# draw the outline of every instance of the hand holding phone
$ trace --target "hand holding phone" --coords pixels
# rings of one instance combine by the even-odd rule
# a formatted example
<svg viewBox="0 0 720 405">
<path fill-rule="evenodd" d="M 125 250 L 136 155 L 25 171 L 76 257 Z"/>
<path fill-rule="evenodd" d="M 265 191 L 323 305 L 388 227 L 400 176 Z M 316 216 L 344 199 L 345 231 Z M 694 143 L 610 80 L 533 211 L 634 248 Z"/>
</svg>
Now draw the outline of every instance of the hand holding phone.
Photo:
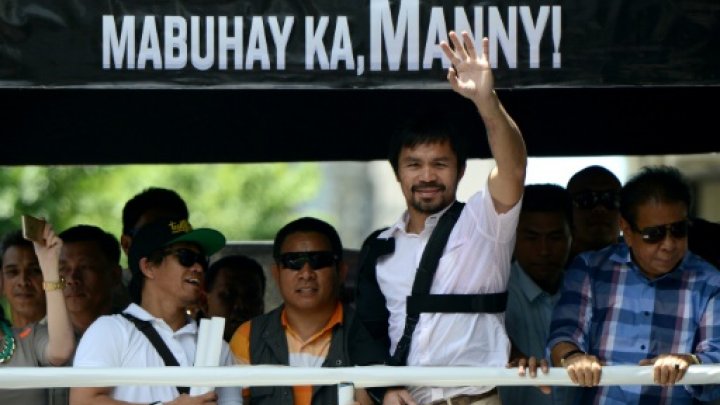
<svg viewBox="0 0 720 405">
<path fill-rule="evenodd" d="M 22 233 L 24 238 L 31 241 L 44 245 L 45 243 L 44 234 L 44 230 L 46 221 L 29 215 L 22 215 Z"/>
</svg>

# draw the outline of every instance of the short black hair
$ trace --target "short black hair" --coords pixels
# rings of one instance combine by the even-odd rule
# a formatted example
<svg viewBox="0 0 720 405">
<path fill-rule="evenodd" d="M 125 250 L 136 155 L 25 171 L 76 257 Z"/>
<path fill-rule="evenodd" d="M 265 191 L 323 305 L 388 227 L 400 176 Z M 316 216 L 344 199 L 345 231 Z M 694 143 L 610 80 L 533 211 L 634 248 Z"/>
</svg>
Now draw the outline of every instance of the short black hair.
<svg viewBox="0 0 720 405">
<path fill-rule="evenodd" d="M 623 185 L 618 178 L 613 172 L 606 168 L 602 166 L 598 165 L 591 165 L 580 170 L 571 176 L 567 184 L 566 188 L 569 190 L 575 187 L 580 182 L 584 180 L 589 177 L 598 176 L 604 176 L 610 179 L 613 179 L 617 185 L 618 189 Z"/>
<path fill-rule="evenodd" d="M 14 246 L 25 247 L 29 248 L 34 251 L 34 247 L 32 242 L 24 238 L 21 230 L 15 230 L 7 233 L 3 236 L 0 242 L 0 267 L 2 266 L 2 262 L 4 255 L 9 248 Z"/>
<path fill-rule="evenodd" d="M 399 156 L 403 148 L 411 148 L 423 144 L 427 144 L 448 142 L 457 159 L 457 169 L 459 174 L 465 168 L 467 160 L 467 142 L 466 138 L 460 135 L 453 124 L 453 120 L 447 115 L 440 115 L 427 112 L 414 117 L 410 119 L 397 131 L 392 136 L 389 144 L 388 159 L 397 177 L 399 170 Z"/>
<path fill-rule="evenodd" d="M 130 266 L 131 274 L 131 278 L 128 284 L 127 289 L 130 298 L 133 303 L 140 305 L 142 297 L 142 291 L 145 284 L 145 274 L 140 270 L 139 266 Z M 146 256 L 148 261 L 158 266 L 165 258 L 165 248 L 160 248 L 150 253 Z"/>
<path fill-rule="evenodd" d="M 342 260 L 343 247 L 338 233 L 334 227 L 328 223 L 319 219 L 312 217 L 302 217 L 291 222 L 282 227 L 276 234 L 273 245 L 273 255 L 276 260 L 280 257 L 282 245 L 289 235 L 297 233 L 308 232 L 314 232 L 324 235 L 328 240 L 331 246 L 332 251 L 338 258 L 338 260 Z"/>
<path fill-rule="evenodd" d="M 261 296 L 263 295 L 266 287 L 266 277 L 264 273 L 262 265 L 254 259 L 247 256 L 237 254 L 239 255 L 233 255 L 225 256 L 214 262 L 210 265 L 205 275 L 205 288 L 208 292 L 212 289 L 220 269 L 225 268 L 230 268 L 252 273 L 256 275 L 261 285 Z"/>
<path fill-rule="evenodd" d="M 668 203 L 684 203 L 688 210 L 688 216 L 692 207 L 692 192 L 688 182 L 678 169 L 670 166 L 661 165 L 643 167 L 640 172 L 630 178 L 620 192 L 620 215 L 632 226 L 636 226 L 637 214 L 638 207 L 646 202 L 653 201 Z"/>
<path fill-rule="evenodd" d="M 135 227 L 137 223 L 143 215 L 150 211 L 161 211 L 163 215 L 185 219 L 189 218 L 189 212 L 186 203 L 177 192 L 169 189 L 157 187 L 149 187 L 136 195 L 126 202 L 122 212 L 122 221 L 123 227 L 121 232 L 125 235 L 131 235 L 136 231 Z"/>
<path fill-rule="evenodd" d="M 525 186 L 521 208 L 521 212 L 559 212 L 564 216 L 568 225 L 572 227 L 573 221 L 572 200 L 569 192 L 562 186 L 555 184 L 533 184 Z"/>
<path fill-rule="evenodd" d="M 688 243 L 688 249 L 712 264 L 716 267 L 720 269 L 720 251 L 717 246 L 720 246 L 720 223 L 713 222 L 699 217 L 694 217 L 691 219 Z"/>
<path fill-rule="evenodd" d="M 96 226 L 82 224 L 74 226 L 65 230 L 58 235 L 64 243 L 83 242 L 93 242 L 97 243 L 103 255 L 112 263 L 117 264 L 120 260 L 120 245 L 117 239 L 111 234 Z"/>
</svg>

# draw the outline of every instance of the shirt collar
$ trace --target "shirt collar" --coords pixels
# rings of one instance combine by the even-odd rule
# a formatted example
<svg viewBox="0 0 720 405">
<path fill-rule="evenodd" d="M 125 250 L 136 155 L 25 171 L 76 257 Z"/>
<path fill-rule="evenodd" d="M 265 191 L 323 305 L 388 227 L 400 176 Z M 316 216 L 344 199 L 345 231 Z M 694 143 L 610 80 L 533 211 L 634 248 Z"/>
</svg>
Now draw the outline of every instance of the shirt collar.
<svg viewBox="0 0 720 405">
<path fill-rule="evenodd" d="M 127 313 L 134 316 L 139 319 L 145 321 L 149 321 L 163 326 L 170 329 L 169 325 L 161 318 L 156 318 L 145 309 L 142 307 L 132 302 L 123 312 Z M 197 323 L 192 320 L 189 316 L 186 316 L 186 324 L 182 327 L 173 333 L 183 332 L 181 333 L 195 333 L 197 330 Z"/>
<path fill-rule="evenodd" d="M 518 280 L 518 286 L 529 302 L 533 302 L 543 296 L 547 296 L 551 297 L 558 294 L 552 295 L 546 292 L 535 283 L 532 279 L 522 268 L 517 261 L 514 261 L 512 265 L 511 271 Z"/>
<path fill-rule="evenodd" d="M 393 236 L 397 232 L 406 233 L 407 226 L 409 219 L 409 212 L 407 209 L 394 224 L 387 230 L 379 235 L 379 237 L 386 238 Z M 440 211 L 431 215 L 426 218 L 423 233 L 432 231 L 437 224 L 440 218 L 453 204 L 451 203 Z"/>
<path fill-rule="evenodd" d="M 331 330 L 337 325 L 342 325 L 343 321 L 343 309 L 342 304 L 338 301 L 335 308 L 333 313 L 326 324 L 316 333 L 308 339 L 306 343 L 314 340 Z M 281 313 L 281 325 L 287 330 L 295 336 L 299 336 L 292 328 L 287 319 L 286 310 L 284 307 Z"/>
<path fill-rule="evenodd" d="M 623 264 L 641 276 L 649 282 L 655 282 L 662 279 L 669 278 L 676 278 L 681 277 L 681 275 L 688 262 L 690 254 L 688 249 L 678 265 L 670 272 L 651 280 L 645 274 L 641 272 L 639 267 L 632 259 L 631 251 L 628 245 L 623 241 L 618 244 L 617 248 L 610 258 L 611 260 L 621 264 Z"/>
</svg>

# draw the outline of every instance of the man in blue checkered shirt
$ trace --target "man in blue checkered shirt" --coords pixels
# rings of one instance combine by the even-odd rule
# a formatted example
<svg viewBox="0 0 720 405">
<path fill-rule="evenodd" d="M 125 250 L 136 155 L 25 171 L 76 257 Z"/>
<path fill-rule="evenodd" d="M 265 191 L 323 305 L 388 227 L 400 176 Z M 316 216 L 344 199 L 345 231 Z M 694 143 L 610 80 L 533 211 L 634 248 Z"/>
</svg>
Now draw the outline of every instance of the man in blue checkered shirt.
<svg viewBox="0 0 720 405">
<path fill-rule="evenodd" d="M 554 366 L 563 366 L 573 382 L 584 388 L 577 403 L 610 405 L 645 404 L 693 404 L 696 399 L 708 400 L 720 397 L 720 388 L 714 385 L 684 386 L 681 381 L 690 365 L 720 362 L 720 286 L 720 271 L 687 250 L 688 215 L 691 204 L 690 187 L 677 169 L 660 166 L 645 168 L 626 183 L 621 192 L 620 213 L 624 241 L 599 251 L 585 252 L 575 259 L 566 274 L 560 300 L 554 310 L 548 345 Z M 603 365 L 644 365 L 653 367 L 655 385 L 639 386 L 599 386 Z"/>
</svg>

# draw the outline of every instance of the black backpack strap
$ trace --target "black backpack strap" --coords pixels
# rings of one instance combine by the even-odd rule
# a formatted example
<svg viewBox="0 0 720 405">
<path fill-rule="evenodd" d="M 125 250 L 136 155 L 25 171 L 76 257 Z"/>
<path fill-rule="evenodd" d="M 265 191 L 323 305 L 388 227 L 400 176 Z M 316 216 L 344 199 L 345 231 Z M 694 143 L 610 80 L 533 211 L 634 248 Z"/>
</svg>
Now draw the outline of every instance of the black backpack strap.
<svg viewBox="0 0 720 405">
<path fill-rule="evenodd" d="M 440 218 L 427 243 L 420 261 L 413 284 L 412 291 L 412 296 L 425 295 L 429 293 L 436 270 L 450 234 L 462 211 L 465 204 L 455 201 L 452 205 Z M 394 365 L 405 365 L 407 361 L 412 337 L 420 317 L 419 313 L 411 313 L 406 310 L 406 320 L 403 334 L 398 342 L 396 349 L 392 356 L 390 364 Z"/>
<path fill-rule="evenodd" d="M 141 320 L 134 316 L 127 313 L 121 313 L 121 315 L 133 323 L 139 331 L 141 331 L 148 339 L 152 344 L 163 359 L 166 366 L 179 366 L 178 362 L 161 337 L 149 321 Z M 189 394 L 189 387 L 176 387 L 180 394 Z"/>
<path fill-rule="evenodd" d="M 385 348 L 388 353 L 390 345 L 388 330 L 389 311 L 387 310 L 385 297 L 379 287 L 376 276 L 376 266 L 379 257 L 393 253 L 395 245 L 393 238 L 385 239 L 378 239 L 378 235 L 388 228 L 382 228 L 371 233 L 364 241 L 359 255 L 355 296 L 356 315 L 374 339 Z"/>
<path fill-rule="evenodd" d="M 508 295 L 507 291 L 499 293 L 477 294 L 434 294 L 412 295 L 407 298 L 407 303 L 406 310 L 408 314 L 417 315 L 424 312 L 427 313 L 503 313 L 506 309 Z"/>
</svg>

